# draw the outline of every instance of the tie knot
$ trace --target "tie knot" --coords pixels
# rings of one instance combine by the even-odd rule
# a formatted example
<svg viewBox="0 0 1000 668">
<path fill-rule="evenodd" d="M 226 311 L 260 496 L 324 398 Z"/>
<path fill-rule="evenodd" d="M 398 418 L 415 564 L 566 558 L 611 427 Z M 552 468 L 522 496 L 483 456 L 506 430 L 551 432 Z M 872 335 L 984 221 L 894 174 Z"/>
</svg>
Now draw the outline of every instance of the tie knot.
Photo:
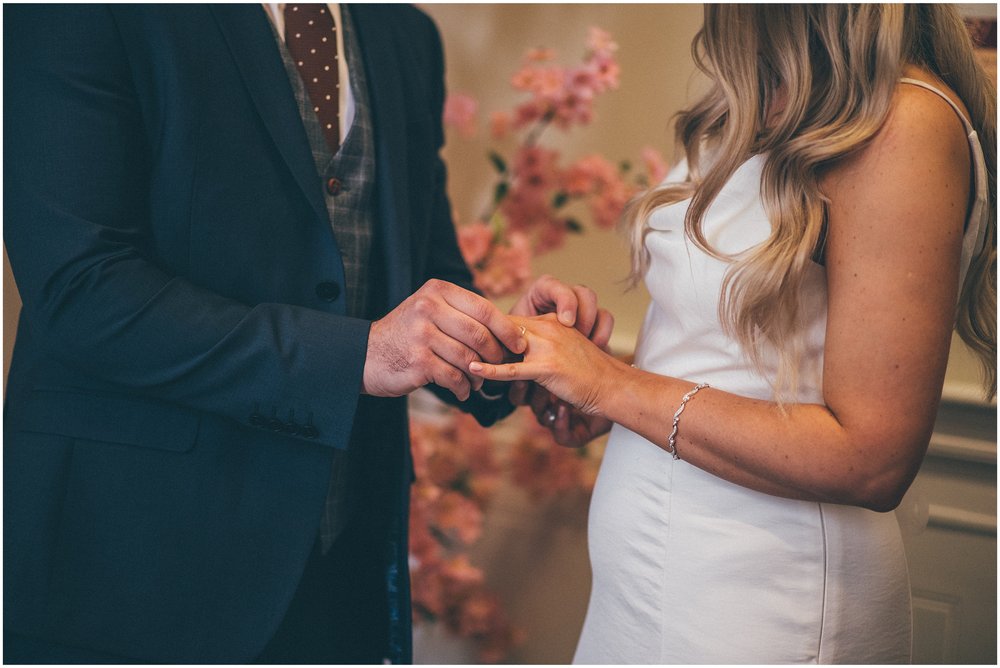
<svg viewBox="0 0 1000 668">
<path fill-rule="evenodd" d="M 286 32 L 289 25 L 293 25 L 297 27 L 304 26 L 308 27 L 319 26 L 329 29 L 333 24 L 333 20 L 327 5 L 323 4 L 309 3 L 305 4 L 285 4 L 284 15 L 286 26 Z"/>
</svg>

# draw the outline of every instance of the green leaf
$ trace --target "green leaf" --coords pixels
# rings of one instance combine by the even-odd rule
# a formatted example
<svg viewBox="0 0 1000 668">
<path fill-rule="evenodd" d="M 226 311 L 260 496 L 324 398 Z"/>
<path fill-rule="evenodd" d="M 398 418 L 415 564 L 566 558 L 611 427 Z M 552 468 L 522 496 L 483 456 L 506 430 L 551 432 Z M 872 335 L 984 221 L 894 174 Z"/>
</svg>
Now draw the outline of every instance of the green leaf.
<svg viewBox="0 0 1000 668">
<path fill-rule="evenodd" d="M 494 203 L 500 203 L 509 192 L 509 185 L 507 181 L 502 181 L 496 184 L 494 195 Z"/>
<path fill-rule="evenodd" d="M 553 198 L 552 204 L 553 208 L 558 209 L 562 207 L 569 201 L 569 197 L 567 193 L 563 191 L 558 191 Z"/>
<path fill-rule="evenodd" d="M 502 241 L 506 227 L 506 219 L 499 211 L 495 211 L 488 222 L 493 231 L 493 238 L 492 240 L 494 244 L 499 243 Z"/>
<path fill-rule="evenodd" d="M 462 471 L 456 479 L 452 482 L 451 487 L 453 490 L 467 497 L 471 496 L 472 492 L 470 477 L 470 471 Z"/>
<path fill-rule="evenodd" d="M 493 165 L 497 172 L 502 174 L 507 171 L 507 167 L 506 163 L 500 154 L 495 151 L 490 151 L 488 155 L 489 159 Z"/>
<path fill-rule="evenodd" d="M 565 223 L 567 230 L 573 233 L 580 234 L 584 232 L 584 227 L 580 222 L 572 218 L 570 218 L 565 221 Z"/>
</svg>

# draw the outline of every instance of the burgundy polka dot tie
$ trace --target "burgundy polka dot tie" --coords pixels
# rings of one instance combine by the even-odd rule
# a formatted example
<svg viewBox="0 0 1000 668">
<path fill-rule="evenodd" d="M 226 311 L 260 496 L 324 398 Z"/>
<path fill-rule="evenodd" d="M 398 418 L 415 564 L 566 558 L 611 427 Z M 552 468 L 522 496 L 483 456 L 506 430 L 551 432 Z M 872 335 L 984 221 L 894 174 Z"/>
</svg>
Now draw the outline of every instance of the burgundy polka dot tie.
<svg viewBox="0 0 1000 668">
<path fill-rule="evenodd" d="M 339 114 L 339 86 L 337 36 L 335 23 L 326 4 L 286 4 L 284 11 L 286 45 L 295 62 L 331 150 L 336 152 L 340 143 Z"/>
</svg>

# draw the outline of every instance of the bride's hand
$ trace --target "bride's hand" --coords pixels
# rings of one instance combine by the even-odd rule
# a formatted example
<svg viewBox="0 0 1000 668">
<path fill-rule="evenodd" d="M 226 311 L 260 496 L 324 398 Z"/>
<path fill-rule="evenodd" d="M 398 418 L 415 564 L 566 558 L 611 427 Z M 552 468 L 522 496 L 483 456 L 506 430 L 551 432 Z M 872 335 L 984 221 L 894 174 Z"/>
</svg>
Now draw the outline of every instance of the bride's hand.
<svg viewBox="0 0 1000 668">
<path fill-rule="evenodd" d="M 538 278 L 510 310 L 510 316 L 532 317 L 555 312 L 561 323 L 567 326 L 573 326 L 600 348 L 605 349 L 610 340 L 614 326 L 614 318 L 608 310 L 599 307 L 596 292 L 583 285 L 567 285 L 548 275 L 544 275 Z M 523 381 L 510 383 L 509 399 L 515 406 L 531 404 L 537 415 L 547 406 L 537 409 L 537 402 L 532 400 L 532 395 L 545 393 L 536 392 L 537 385 Z M 557 410 L 554 404 L 551 410 Z"/>
<path fill-rule="evenodd" d="M 600 416 L 604 397 L 613 391 L 615 380 L 623 365 L 575 329 L 561 324 L 553 313 L 533 318 L 510 316 L 515 325 L 523 327 L 528 344 L 522 361 L 506 364 L 471 363 L 469 369 L 472 374 L 488 379 L 507 381 L 533 380 L 588 416 Z"/>
</svg>

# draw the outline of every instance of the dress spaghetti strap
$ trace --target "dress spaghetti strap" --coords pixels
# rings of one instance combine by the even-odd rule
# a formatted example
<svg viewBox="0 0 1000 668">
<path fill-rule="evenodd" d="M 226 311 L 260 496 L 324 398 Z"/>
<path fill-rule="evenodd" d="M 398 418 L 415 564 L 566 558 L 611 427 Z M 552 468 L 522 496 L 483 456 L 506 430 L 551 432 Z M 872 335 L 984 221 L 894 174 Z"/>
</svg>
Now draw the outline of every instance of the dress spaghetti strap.
<svg viewBox="0 0 1000 668">
<path fill-rule="evenodd" d="M 962 121 L 967 133 L 974 170 L 975 199 L 967 220 L 963 244 L 960 280 L 959 284 L 961 292 L 969 265 L 974 257 L 982 250 L 987 238 L 988 219 L 988 183 L 985 158 L 977 132 L 969 120 L 955 102 L 938 88 L 924 81 L 903 76 L 899 82 L 920 87 L 937 94 L 949 104 Z"/>
</svg>

